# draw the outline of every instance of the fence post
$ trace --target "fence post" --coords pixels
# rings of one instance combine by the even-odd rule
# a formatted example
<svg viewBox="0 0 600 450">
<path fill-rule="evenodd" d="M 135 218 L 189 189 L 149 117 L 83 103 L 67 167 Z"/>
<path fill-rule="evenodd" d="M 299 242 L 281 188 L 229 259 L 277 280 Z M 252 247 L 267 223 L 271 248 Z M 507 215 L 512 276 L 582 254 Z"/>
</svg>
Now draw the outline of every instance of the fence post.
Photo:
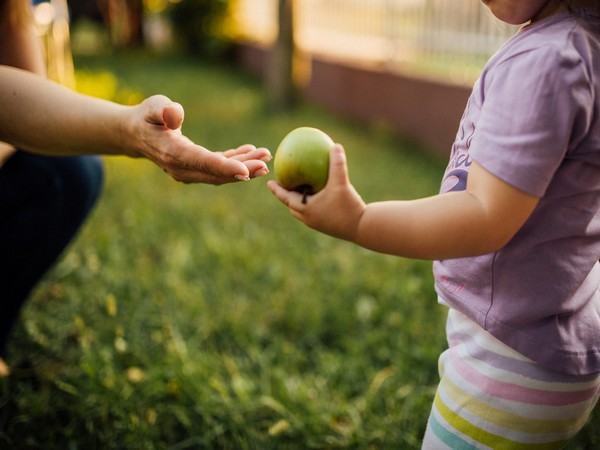
<svg viewBox="0 0 600 450">
<path fill-rule="evenodd" d="M 277 38 L 274 45 L 271 50 L 267 78 L 267 91 L 270 108 L 274 110 L 286 110 L 292 107 L 295 99 L 295 86 L 293 76 L 293 66 L 295 50 L 294 25 L 294 0 L 278 0 L 278 24 L 279 28 Z"/>
</svg>

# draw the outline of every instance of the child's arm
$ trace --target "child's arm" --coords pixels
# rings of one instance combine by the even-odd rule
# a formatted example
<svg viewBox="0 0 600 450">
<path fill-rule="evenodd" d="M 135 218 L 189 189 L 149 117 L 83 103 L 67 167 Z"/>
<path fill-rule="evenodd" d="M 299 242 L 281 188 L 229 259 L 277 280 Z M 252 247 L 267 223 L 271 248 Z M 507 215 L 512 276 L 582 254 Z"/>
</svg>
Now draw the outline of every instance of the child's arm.
<svg viewBox="0 0 600 450">
<path fill-rule="evenodd" d="M 472 164 L 466 191 L 443 194 L 417 200 L 380 202 L 365 204 L 349 181 L 344 150 L 339 144 L 332 148 L 329 180 L 326 188 L 303 203 L 301 194 L 285 190 L 271 180 L 268 185 L 277 198 L 288 206 L 292 214 L 308 226 L 324 233 L 353 242 L 366 248 L 379 252 L 420 259 L 443 259 L 484 254 L 499 249 L 511 239 L 530 215 L 537 204 L 538 198 L 518 190 L 488 172 L 476 163 Z"/>
</svg>

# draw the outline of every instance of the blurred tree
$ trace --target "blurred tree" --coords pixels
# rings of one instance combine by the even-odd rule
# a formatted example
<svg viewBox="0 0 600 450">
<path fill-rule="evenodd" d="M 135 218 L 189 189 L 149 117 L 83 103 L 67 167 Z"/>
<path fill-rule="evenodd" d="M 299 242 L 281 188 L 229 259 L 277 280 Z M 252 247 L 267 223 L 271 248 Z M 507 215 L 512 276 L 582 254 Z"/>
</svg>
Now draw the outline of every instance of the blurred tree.
<svg viewBox="0 0 600 450">
<path fill-rule="evenodd" d="M 171 5 L 169 10 L 175 35 L 187 51 L 196 56 L 208 59 L 219 59 L 225 56 L 231 47 L 231 42 L 226 33 L 226 22 L 229 16 L 231 2 L 227 0 L 181 0 Z"/>
<path fill-rule="evenodd" d="M 102 24 L 108 32 L 112 43 L 117 46 L 134 46 L 152 44 L 152 25 L 156 26 L 158 16 L 162 26 L 166 21 L 166 11 L 171 4 L 181 0 L 69 0 L 69 10 L 72 23 L 83 19 Z"/>
<path fill-rule="evenodd" d="M 111 40 L 114 45 L 118 47 L 128 47 L 142 45 L 144 44 L 144 40 L 142 23 L 143 23 L 144 4 L 143 0 L 96 0 L 100 12 L 104 20 L 110 31 Z"/>
<path fill-rule="evenodd" d="M 71 21 L 75 22 L 83 18 L 96 22 L 102 22 L 103 18 L 98 7 L 97 0 L 68 0 L 69 12 Z"/>
<path fill-rule="evenodd" d="M 270 62 L 267 79 L 267 88 L 270 107 L 275 110 L 286 110 L 292 108 L 296 95 L 296 91 L 293 73 L 296 48 L 294 34 L 294 0 L 278 0 L 278 35 L 270 55 Z"/>
<path fill-rule="evenodd" d="M 35 0 L 32 2 L 33 8 L 33 15 L 37 33 L 41 40 L 43 50 L 45 59 L 48 78 L 72 88 L 75 86 L 73 61 L 70 43 L 70 39 L 69 12 L 66 0 Z"/>
</svg>

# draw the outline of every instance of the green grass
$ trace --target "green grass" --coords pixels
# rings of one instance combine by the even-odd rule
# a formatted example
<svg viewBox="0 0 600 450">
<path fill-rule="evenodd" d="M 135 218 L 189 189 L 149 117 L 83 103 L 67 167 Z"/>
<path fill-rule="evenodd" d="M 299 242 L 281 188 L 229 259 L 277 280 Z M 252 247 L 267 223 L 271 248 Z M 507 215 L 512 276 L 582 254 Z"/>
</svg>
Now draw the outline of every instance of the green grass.
<svg viewBox="0 0 600 450">
<path fill-rule="evenodd" d="M 11 347 L 12 376 L 0 382 L 0 448 L 135 449 L 418 449 L 437 382 L 437 356 L 444 347 L 444 312 L 436 303 L 429 263 L 376 254 L 305 228 L 266 190 L 265 179 L 220 187 L 178 184 L 149 162 L 107 157 L 105 193 L 84 230 L 37 290 L 25 310 Z M 133 55 L 77 60 L 77 66 L 89 74 L 109 71 L 128 95 L 134 87 L 144 95 L 163 92 L 186 107 L 185 135 L 216 151 L 249 142 L 275 150 L 280 139 L 292 128 L 302 125 L 318 126 L 347 148 L 352 181 L 366 201 L 430 195 L 437 191 L 444 165 L 393 135 L 385 126 L 368 126 L 339 119 L 312 105 L 301 105 L 293 113 L 274 115 L 267 113 L 258 81 L 225 67 L 205 66 L 184 59 Z M 580 444 L 600 442 L 590 426 Z"/>
</svg>

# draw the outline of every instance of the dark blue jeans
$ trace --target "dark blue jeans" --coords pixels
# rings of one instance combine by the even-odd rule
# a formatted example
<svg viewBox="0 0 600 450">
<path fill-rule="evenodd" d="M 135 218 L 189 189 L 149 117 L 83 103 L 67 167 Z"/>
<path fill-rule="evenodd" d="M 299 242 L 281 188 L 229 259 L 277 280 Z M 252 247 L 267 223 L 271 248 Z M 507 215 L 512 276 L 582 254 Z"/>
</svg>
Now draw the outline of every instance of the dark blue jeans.
<svg viewBox="0 0 600 450">
<path fill-rule="evenodd" d="M 33 288 L 58 258 L 77 232 L 94 205 L 101 191 L 103 180 L 103 168 L 100 158 L 93 156 L 67 157 L 48 157 L 19 151 L 10 158 L 0 170 L 0 356 L 4 355 L 8 339 L 22 307 Z"/>
</svg>

